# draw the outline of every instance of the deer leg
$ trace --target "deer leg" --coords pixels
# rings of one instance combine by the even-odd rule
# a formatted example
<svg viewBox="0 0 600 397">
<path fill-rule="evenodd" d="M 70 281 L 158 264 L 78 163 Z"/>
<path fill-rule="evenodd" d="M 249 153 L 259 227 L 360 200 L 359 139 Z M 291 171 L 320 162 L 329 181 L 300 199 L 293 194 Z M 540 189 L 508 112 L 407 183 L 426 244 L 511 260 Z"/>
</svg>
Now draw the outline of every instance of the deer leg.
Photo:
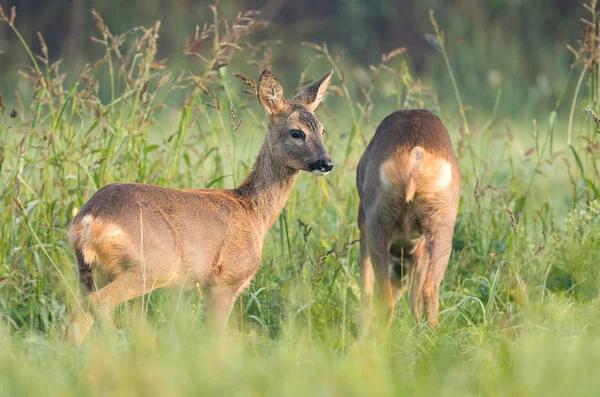
<svg viewBox="0 0 600 397">
<path fill-rule="evenodd" d="M 368 221 L 367 228 L 367 242 L 369 255 L 371 259 L 373 272 L 375 276 L 375 294 L 379 308 L 382 312 L 388 328 L 391 325 L 395 304 L 389 273 L 389 261 L 391 242 L 391 232 L 394 226 L 390 224 L 389 218 L 376 216 Z"/>
<path fill-rule="evenodd" d="M 375 277 L 373 267 L 369 253 L 366 231 L 366 223 L 364 213 L 361 206 L 359 209 L 358 223 L 360 231 L 360 275 L 362 291 L 360 315 L 361 321 L 361 326 L 364 330 L 369 325 L 372 308 L 373 293 L 375 281 Z"/>
<path fill-rule="evenodd" d="M 397 304 L 407 291 L 408 291 L 409 287 L 405 277 L 401 278 L 403 279 L 393 279 L 393 278 L 390 280 L 392 289 L 392 293 L 394 300 Z"/>
<path fill-rule="evenodd" d="M 82 342 L 93 326 L 94 324 L 94 319 L 90 312 L 83 308 L 79 308 L 73 316 L 67 329 L 67 337 L 73 344 L 78 345 Z"/>
<path fill-rule="evenodd" d="M 421 315 L 423 303 L 422 294 L 429 265 L 427 245 L 427 237 L 421 237 L 414 246 L 412 254 L 413 259 L 410 271 L 410 282 L 409 287 L 410 305 L 417 324 L 419 324 L 421 320 Z"/>
<path fill-rule="evenodd" d="M 71 334 L 76 344 L 81 343 L 94 324 L 94 317 L 101 316 L 107 323 L 112 324 L 111 313 L 115 307 L 124 302 L 143 295 L 168 284 L 170 280 L 158 279 L 147 279 L 145 283 L 141 274 L 133 273 L 124 273 L 119 275 L 111 282 L 99 290 L 89 293 L 87 300 L 87 304 L 92 313 L 86 311 L 75 316 L 71 324 L 73 330 Z"/>
<path fill-rule="evenodd" d="M 431 240 L 428 247 L 431 257 L 429 266 L 425 280 L 423 291 L 423 297 L 425 309 L 425 313 L 429 322 L 430 328 L 436 328 L 439 324 L 438 316 L 439 308 L 439 292 L 441 283 L 448 263 L 452 248 L 453 225 L 449 225 L 438 230 L 440 230 Z"/>
<path fill-rule="evenodd" d="M 409 291 L 409 275 L 412 261 L 412 257 L 410 254 L 409 248 L 402 247 L 399 252 L 390 251 L 390 259 L 392 263 L 390 270 L 390 278 L 393 296 L 396 303 Z M 400 255 L 397 258 L 394 254 Z"/>
<path fill-rule="evenodd" d="M 212 330 L 218 335 L 225 334 L 227 324 L 231 310 L 237 296 L 237 289 L 230 286 L 213 286 L 215 287 L 208 288 L 204 291 L 207 313 Z"/>
</svg>

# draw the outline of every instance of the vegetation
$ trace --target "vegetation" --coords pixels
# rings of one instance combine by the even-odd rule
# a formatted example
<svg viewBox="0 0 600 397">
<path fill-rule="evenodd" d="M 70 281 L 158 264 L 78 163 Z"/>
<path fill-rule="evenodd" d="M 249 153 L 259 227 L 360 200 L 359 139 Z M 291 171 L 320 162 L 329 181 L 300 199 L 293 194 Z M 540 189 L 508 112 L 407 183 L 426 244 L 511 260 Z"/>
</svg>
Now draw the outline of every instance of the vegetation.
<svg viewBox="0 0 600 397">
<path fill-rule="evenodd" d="M 263 68 L 272 67 L 271 42 L 260 42 L 263 25 L 251 11 L 225 21 L 212 6 L 212 22 L 199 28 L 184 49 L 195 62 L 190 70 L 177 74 L 156 54 L 161 25 L 113 33 L 98 13 L 93 15 L 98 30 L 93 41 L 104 47 L 102 58 L 86 64 L 80 76 L 64 76 L 52 61 L 43 36 L 39 36 L 41 51 L 35 55 L 14 25 L 16 14 L 1 9 L 0 20 L 23 44 L 30 61 L 19 73 L 22 82 L 15 96 L 0 98 L 0 310 L 0 395 L 191 395 L 367 395 L 595 395 L 598 391 L 597 375 L 600 359 L 599 315 L 600 187 L 598 128 L 600 111 L 598 22 L 595 0 L 590 0 L 580 42 L 572 43 L 574 86 L 566 83 L 555 108 L 529 123 L 505 121 L 494 106 L 490 119 L 471 118 L 466 106 L 473 100 L 462 91 L 453 68 L 456 51 L 431 13 L 429 42 L 436 48 L 455 102 L 442 102 L 411 73 L 404 49 L 387 52 L 369 69 L 369 76 L 359 90 L 351 87 L 350 64 L 325 44 L 304 43 L 299 87 L 334 67 L 334 86 L 319 115 L 326 129 L 325 144 L 337 165 L 332 174 L 322 178 L 301 174 L 283 214 L 264 242 L 263 266 L 249 289 L 238 299 L 230 322 L 232 329 L 226 344 L 213 339 L 207 330 L 200 291 L 157 291 L 117 309 L 118 333 L 100 326 L 79 350 L 63 338 L 70 312 L 78 303 L 74 256 L 66 238 L 67 227 L 77 210 L 100 186 L 115 181 L 132 181 L 177 187 L 234 187 L 248 172 L 265 131 L 265 119 L 256 101 L 254 79 Z M 355 319 L 360 297 L 356 216 L 355 170 L 359 158 L 380 119 L 397 108 L 425 107 L 437 110 L 453 136 L 464 179 L 452 257 L 442 286 L 441 329 L 432 332 L 425 323 L 417 328 L 406 304 L 401 303 L 392 329 L 359 339 Z"/>
<path fill-rule="evenodd" d="M 499 114 L 510 115 L 512 121 L 527 123 L 553 107 L 569 74 L 573 56 L 563 49 L 578 37 L 580 19 L 586 12 L 579 1 L 567 0 L 385 0 L 369 3 L 359 0 L 305 0 L 301 2 L 286 0 L 230 0 L 219 2 L 220 16 L 232 20 L 239 10 L 261 10 L 259 20 L 270 23 L 254 39 L 270 41 L 271 57 L 278 70 L 277 77 L 287 86 L 295 86 L 306 63 L 298 61 L 312 56 L 308 51 L 289 51 L 289 47 L 298 48 L 302 40 L 318 43 L 326 41 L 336 54 L 343 53 L 348 86 L 352 93 L 369 84 L 368 65 L 396 47 L 406 47 L 409 55 L 403 59 L 410 65 L 412 73 L 419 76 L 440 95 L 441 102 L 446 106 L 452 105 L 451 88 L 442 59 L 428 43 L 424 35 L 432 31 L 427 17 L 430 9 L 434 10 L 452 45 L 447 48 L 462 92 L 469 99 L 468 104 L 478 104 L 471 112 L 492 114 L 500 89 Z M 91 1 L 87 0 L 16 1 L 19 17 L 15 22 L 27 43 L 38 52 L 40 48 L 36 32 L 42 32 L 48 45 L 51 63 L 62 58 L 61 70 L 68 71 L 66 81 L 69 86 L 87 62 L 102 55 L 102 47 L 91 43 L 89 38 L 97 33 L 91 10 L 95 8 L 114 32 L 124 32 L 135 26 L 152 26 L 155 20 L 161 20 L 161 32 L 158 41 L 158 59 L 169 58 L 169 70 L 195 70 L 196 65 L 187 62 L 181 51 L 186 38 L 193 32 L 195 25 L 206 22 L 208 6 L 214 0 L 132 0 L 125 2 L 114 0 Z M 0 25 L 0 90 L 6 94 L 15 90 L 19 81 L 15 76 L 15 67 L 27 61 L 27 56 L 7 25 Z M 286 45 L 272 45 L 276 40 Z M 5 7 L 12 2 L 4 1 Z"/>
</svg>

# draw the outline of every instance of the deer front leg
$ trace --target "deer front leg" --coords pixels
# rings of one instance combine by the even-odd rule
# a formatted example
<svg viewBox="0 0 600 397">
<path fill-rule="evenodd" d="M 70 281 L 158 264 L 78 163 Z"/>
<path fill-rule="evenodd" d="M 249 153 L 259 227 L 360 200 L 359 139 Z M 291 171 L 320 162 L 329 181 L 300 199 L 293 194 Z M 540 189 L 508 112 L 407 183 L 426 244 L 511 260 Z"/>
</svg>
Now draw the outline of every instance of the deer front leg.
<svg viewBox="0 0 600 397">
<path fill-rule="evenodd" d="M 206 307 L 208 317 L 211 328 L 216 335 L 224 335 L 227 329 L 227 324 L 232 307 L 238 295 L 242 293 L 250 283 L 260 266 L 260 256 L 256 255 L 247 255 L 247 258 L 243 258 L 242 252 L 252 252 L 248 249 L 233 249 L 223 256 L 218 265 L 213 268 L 213 279 L 211 283 L 202 290 L 205 297 Z"/>
<path fill-rule="evenodd" d="M 210 325 L 211 328 L 216 335 L 224 334 L 226 332 L 227 324 L 231 310 L 237 296 L 236 289 L 229 286 L 217 286 L 206 289 L 204 292 L 207 313 Z"/>
</svg>

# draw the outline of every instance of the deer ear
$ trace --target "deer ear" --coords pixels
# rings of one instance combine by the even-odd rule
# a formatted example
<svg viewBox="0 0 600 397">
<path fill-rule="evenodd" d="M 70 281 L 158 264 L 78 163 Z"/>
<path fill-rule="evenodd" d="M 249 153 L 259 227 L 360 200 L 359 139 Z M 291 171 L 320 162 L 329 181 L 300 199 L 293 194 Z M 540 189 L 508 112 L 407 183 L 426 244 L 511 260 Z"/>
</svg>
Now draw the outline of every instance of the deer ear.
<svg viewBox="0 0 600 397">
<path fill-rule="evenodd" d="M 259 78 L 258 87 L 258 97 L 261 105 L 270 116 L 283 110 L 287 106 L 282 86 L 272 73 L 270 70 L 264 70 Z"/>
<path fill-rule="evenodd" d="M 332 68 L 324 77 L 310 85 L 294 97 L 294 99 L 303 103 L 310 111 L 314 111 L 320 103 L 324 98 L 327 90 L 328 85 L 333 74 L 334 70 Z"/>
</svg>

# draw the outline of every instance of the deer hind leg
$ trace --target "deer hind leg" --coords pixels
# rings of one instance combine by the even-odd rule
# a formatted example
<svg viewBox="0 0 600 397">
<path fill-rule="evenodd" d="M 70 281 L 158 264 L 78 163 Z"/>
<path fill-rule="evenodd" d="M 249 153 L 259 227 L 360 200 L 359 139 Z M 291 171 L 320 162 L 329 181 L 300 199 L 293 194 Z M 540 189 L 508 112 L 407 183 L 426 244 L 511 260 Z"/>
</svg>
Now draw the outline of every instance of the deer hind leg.
<svg viewBox="0 0 600 397">
<path fill-rule="evenodd" d="M 90 301 L 90 295 L 92 291 L 108 283 L 109 279 L 109 275 L 104 272 L 96 272 L 93 275 L 92 266 L 85 259 L 81 249 L 76 247 L 75 251 L 78 268 L 79 286 L 81 291 L 77 305 L 74 309 L 69 326 L 67 328 L 67 338 L 73 343 L 77 345 L 81 343 L 92 328 L 95 322 Z"/>
<path fill-rule="evenodd" d="M 429 243 L 429 249 L 431 257 L 423 289 L 423 297 L 425 309 L 425 313 L 429 322 L 430 328 L 437 328 L 439 324 L 438 316 L 439 308 L 439 293 L 441 282 L 448 264 L 449 259 L 451 252 L 452 246 L 453 224 L 443 228 L 433 237 Z"/>
<path fill-rule="evenodd" d="M 409 289 L 410 305 L 417 324 L 419 324 L 421 320 L 422 309 L 423 305 L 423 290 L 428 272 L 429 264 L 429 256 L 427 244 L 427 237 L 424 236 L 419 238 L 414 247 L 412 253 L 412 265 L 410 271 L 410 278 Z"/>
<path fill-rule="evenodd" d="M 375 295 L 379 309 L 387 326 L 391 326 L 395 305 L 395 301 L 392 289 L 389 272 L 389 265 L 391 242 L 391 237 L 393 226 L 389 217 L 384 215 L 380 216 L 376 214 L 367 221 L 367 231 L 366 236 L 368 251 L 372 263 L 372 267 L 375 278 Z"/>
<path fill-rule="evenodd" d="M 78 345 L 83 341 L 93 326 L 94 324 L 94 318 L 89 311 L 83 309 L 79 309 L 77 313 L 73 315 L 72 319 L 67 329 L 67 337 L 73 344 Z"/>
<path fill-rule="evenodd" d="M 397 305 L 398 301 L 399 302 L 409 289 L 409 287 L 406 276 L 400 279 L 396 278 L 390 278 L 391 283 L 392 291 L 393 298 Z"/>
<path fill-rule="evenodd" d="M 402 247 L 398 248 L 393 246 L 390 255 L 391 264 L 390 269 L 390 277 L 394 299 L 396 303 L 409 291 L 410 271 L 412 268 L 412 256 L 410 252 L 411 247 Z"/>
<path fill-rule="evenodd" d="M 67 338 L 71 340 L 73 343 L 78 344 L 82 341 L 93 326 L 94 322 L 94 318 L 82 304 L 79 300 L 71 319 L 70 323 L 67 329 Z M 90 265 L 86 262 L 80 249 L 76 249 L 75 252 L 77 261 L 79 282 L 81 291 L 85 292 L 86 296 L 93 287 L 92 271 Z"/>
<path fill-rule="evenodd" d="M 107 323 L 112 325 L 111 313 L 119 304 L 151 292 L 168 284 L 171 279 L 147 277 L 145 281 L 142 274 L 135 272 L 126 272 L 116 276 L 111 282 L 99 290 L 89 293 L 87 300 L 87 305 L 90 310 L 76 315 L 71 325 L 74 330 L 73 335 L 74 342 L 78 344 L 81 343 L 94 324 L 94 319 L 100 317 Z"/>
<path fill-rule="evenodd" d="M 358 224 L 360 232 L 360 275 L 362 290 L 360 314 L 361 329 L 366 330 L 369 324 L 372 310 L 373 294 L 375 282 L 375 276 L 371 259 L 369 253 L 366 230 L 366 222 L 362 205 L 359 209 Z"/>
</svg>

